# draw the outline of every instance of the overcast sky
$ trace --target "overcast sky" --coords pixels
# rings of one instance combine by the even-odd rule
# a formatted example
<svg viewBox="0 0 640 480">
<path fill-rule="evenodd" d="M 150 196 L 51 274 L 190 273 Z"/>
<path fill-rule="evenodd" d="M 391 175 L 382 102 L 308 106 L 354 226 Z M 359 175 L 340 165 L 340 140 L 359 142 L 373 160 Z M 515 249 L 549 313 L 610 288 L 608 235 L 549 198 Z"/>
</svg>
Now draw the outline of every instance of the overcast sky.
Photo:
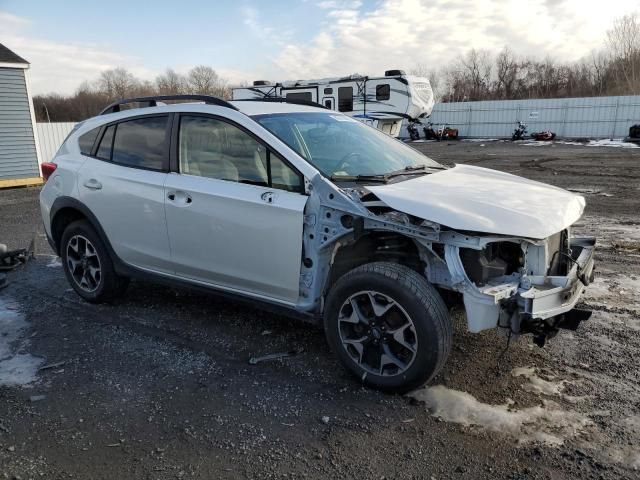
<svg viewBox="0 0 640 480">
<path fill-rule="evenodd" d="M 96 79 L 100 70 L 122 66 L 140 77 L 152 80 L 168 66 L 184 72 L 196 64 L 210 65 L 232 82 L 260 79 L 278 80 L 315 78 L 356 73 L 377 75 L 390 68 L 410 69 L 420 63 L 436 69 L 470 48 L 481 48 L 496 52 L 507 44 L 517 53 L 542 57 L 548 55 L 557 60 L 577 60 L 601 46 L 614 18 L 640 9 L 639 0 L 537 0 L 533 2 L 518 0 L 317 0 L 223 0 L 199 2 L 189 0 L 142 2 L 131 0 L 111 0 L 107 2 L 75 1 L 0 0 L 0 41 L 32 63 L 31 83 L 34 93 L 72 93 L 82 81 Z"/>
</svg>

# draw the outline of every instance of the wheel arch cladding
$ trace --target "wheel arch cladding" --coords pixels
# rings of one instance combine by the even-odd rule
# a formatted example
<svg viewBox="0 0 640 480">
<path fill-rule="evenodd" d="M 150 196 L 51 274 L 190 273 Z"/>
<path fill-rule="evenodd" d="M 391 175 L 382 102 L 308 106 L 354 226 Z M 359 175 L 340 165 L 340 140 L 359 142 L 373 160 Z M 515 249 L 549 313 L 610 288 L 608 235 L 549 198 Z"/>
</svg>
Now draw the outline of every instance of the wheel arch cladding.
<svg viewBox="0 0 640 480">
<path fill-rule="evenodd" d="M 54 202 L 51 209 L 50 218 L 52 239 L 56 248 L 56 253 L 60 255 L 60 244 L 65 228 L 74 221 L 86 219 L 92 226 L 105 244 L 109 254 L 113 255 L 113 251 L 110 242 L 95 215 L 90 211 L 88 207 L 78 200 L 71 197 L 59 197 Z"/>
</svg>

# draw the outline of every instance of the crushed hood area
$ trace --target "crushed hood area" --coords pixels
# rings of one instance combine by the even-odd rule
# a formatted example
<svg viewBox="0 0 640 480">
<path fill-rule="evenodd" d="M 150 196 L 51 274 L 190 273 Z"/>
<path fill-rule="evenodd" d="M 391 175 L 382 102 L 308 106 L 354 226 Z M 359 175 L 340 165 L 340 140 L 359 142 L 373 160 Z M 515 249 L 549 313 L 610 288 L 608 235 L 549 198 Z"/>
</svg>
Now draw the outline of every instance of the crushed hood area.
<svg viewBox="0 0 640 480">
<path fill-rule="evenodd" d="M 536 239 L 544 239 L 566 228 L 576 222 L 582 215 L 585 205 L 584 197 L 559 188 L 494 170 L 466 165 L 456 165 L 454 168 L 392 184 L 368 186 L 368 190 L 393 209 L 455 229 Z"/>
</svg>

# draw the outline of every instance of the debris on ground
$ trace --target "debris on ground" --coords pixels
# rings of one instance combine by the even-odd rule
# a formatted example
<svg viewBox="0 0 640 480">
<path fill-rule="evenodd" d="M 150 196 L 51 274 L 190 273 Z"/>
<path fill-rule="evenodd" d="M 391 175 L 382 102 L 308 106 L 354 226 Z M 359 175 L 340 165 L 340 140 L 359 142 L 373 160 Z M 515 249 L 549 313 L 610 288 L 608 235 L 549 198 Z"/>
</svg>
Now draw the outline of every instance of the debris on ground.
<svg viewBox="0 0 640 480">
<path fill-rule="evenodd" d="M 61 361 L 54 363 L 45 365 L 39 368 L 39 371 L 48 370 L 48 369 L 52 369 L 63 366 L 68 362 L 65 361 Z"/>
<path fill-rule="evenodd" d="M 269 361 L 277 360 L 297 355 L 303 352 L 303 349 L 299 349 L 286 352 L 280 352 L 276 353 L 268 354 L 258 357 L 251 357 L 248 364 L 255 365 L 262 362 Z"/>
<path fill-rule="evenodd" d="M 34 257 L 34 250 L 35 240 L 32 239 L 29 246 L 26 248 L 14 250 L 8 250 L 6 244 L 0 244 L 0 271 L 7 271 L 12 270 L 25 263 L 30 259 Z"/>
<path fill-rule="evenodd" d="M 602 190 L 589 188 L 573 187 L 569 187 L 565 189 L 567 190 L 576 193 L 592 195 L 599 195 L 607 197 L 611 197 L 614 195 L 609 193 L 601 191 Z"/>
</svg>

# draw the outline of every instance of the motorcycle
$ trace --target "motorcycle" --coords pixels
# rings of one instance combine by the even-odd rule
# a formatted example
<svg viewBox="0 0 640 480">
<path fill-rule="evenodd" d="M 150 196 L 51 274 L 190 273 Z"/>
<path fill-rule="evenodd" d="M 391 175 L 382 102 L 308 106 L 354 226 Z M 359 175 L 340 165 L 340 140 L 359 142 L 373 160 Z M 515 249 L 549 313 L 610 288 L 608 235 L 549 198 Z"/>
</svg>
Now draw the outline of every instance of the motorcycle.
<svg viewBox="0 0 640 480">
<path fill-rule="evenodd" d="M 531 136 L 534 140 L 541 141 L 549 141 L 553 140 L 556 136 L 557 135 L 553 132 L 552 132 L 548 130 L 547 131 L 535 132 L 531 134 Z"/>
<path fill-rule="evenodd" d="M 419 139 L 420 137 L 418 129 L 415 123 L 411 122 L 410 122 L 407 127 L 408 132 L 410 137 L 410 140 L 414 141 Z"/>
<path fill-rule="evenodd" d="M 521 140 L 523 140 L 527 132 L 527 126 L 524 122 L 518 121 L 518 125 L 516 129 L 514 131 L 512 135 L 512 141 Z"/>
<path fill-rule="evenodd" d="M 423 127 L 423 131 L 426 139 L 432 139 L 437 140 L 439 139 L 436 131 L 434 130 L 432 122 L 428 122 L 426 126 Z"/>
<path fill-rule="evenodd" d="M 438 141 L 443 140 L 456 140 L 458 137 L 458 129 L 451 128 L 446 125 L 444 125 L 436 130 L 433 127 L 433 125 L 430 121 L 423 129 L 426 139 L 434 139 Z"/>
</svg>

